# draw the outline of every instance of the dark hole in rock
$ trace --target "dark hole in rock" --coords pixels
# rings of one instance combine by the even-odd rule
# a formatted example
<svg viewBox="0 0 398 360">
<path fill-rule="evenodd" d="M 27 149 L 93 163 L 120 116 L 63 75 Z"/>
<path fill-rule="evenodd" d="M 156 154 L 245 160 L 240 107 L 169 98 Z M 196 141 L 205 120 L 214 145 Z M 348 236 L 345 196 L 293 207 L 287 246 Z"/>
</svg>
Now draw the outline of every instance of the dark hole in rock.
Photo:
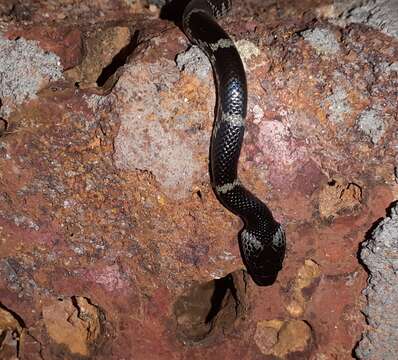
<svg viewBox="0 0 398 360">
<path fill-rule="evenodd" d="M 112 77 L 120 67 L 124 65 L 137 46 L 138 44 L 139 32 L 140 31 L 136 30 L 133 35 L 130 42 L 116 54 L 110 64 L 103 68 L 101 73 L 96 82 L 99 87 L 104 86 L 108 79 Z"/>
<path fill-rule="evenodd" d="M 0 136 L 1 136 L 7 131 L 8 127 L 8 121 L 7 121 L 4 119 L 0 117 Z"/>
<path fill-rule="evenodd" d="M 177 323 L 177 336 L 183 342 L 189 344 L 194 344 L 208 340 L 218 335 L 226 334 L 236 326 L 237 322 L 243 315 L 245 311 L 246 276 L 244 271 L 239 270 L 224 277 L 202 284 L 195 284 L 188 289 L 187 293 L 179 297 L 174 306 L 174 313 Z"/>
<path fill-rule="evenodd" d="M 225 277 L 220 279 L 215 279 L 214 290 L 211 300 L 211 307 L 209 312 L 206 317 L 205 322 L 207 324 L 212 322 L 216 317 L 222 308 L 225 297 L 231 295 L 237 301 L 236 293 L 236 289 L 234 285 L 233 279 L 231 274 L 229 274 Z"/>
</svg>

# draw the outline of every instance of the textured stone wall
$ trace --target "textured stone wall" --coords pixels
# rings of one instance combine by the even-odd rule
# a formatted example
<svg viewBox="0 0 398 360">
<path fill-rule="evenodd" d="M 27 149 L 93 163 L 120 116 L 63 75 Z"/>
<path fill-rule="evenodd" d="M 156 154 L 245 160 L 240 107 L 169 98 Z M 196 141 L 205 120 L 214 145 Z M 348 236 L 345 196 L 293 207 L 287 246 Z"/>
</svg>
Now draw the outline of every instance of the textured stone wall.
<svg viewBox="0 0 398 360">
<path fill-rule="evenodd" d="M 371 231 L 397 196 L 397 130 L 398 46 L 393 21 L 395 8 L 390 1 L 236 1 L 232 13 L 220 22 L 235 40 L 246 69 L 249 93 L 247 124 L 239 171 L 243 182 L 272 208 L 276 217 L 286 227 L 288 246 L 283 270 L 274 286 L 258 287 L 248 278 L 240 258 L 236 236 L 243 224 L 217 202 L 208 180 L 208 151 L 216 98 L 210 63 L 173 23 L 159 18 L 158 2 L 111 0 L 79 1 L 0 1 L 0 359 L 209 359 L 215 357 L 233 359 L 351 359 L 354 348 L 358 357 L 376 359 L 380 351 L 390 351 L 394 343 L 394 303 L 382 303 L 396 295 L 385 283 L 393 279 L 396 214 L 394 209 L 375 231 Z M 361 246 L 365 267 L 356 257 Z M 366 290 L 368 274 L 373 287 Z"/>
<path fill-rule="evenodd" d="M 364 291 L 367 301 L 367 305 L 364 310 L 369 326 L 355 351 L 359 359 L 375 359 L 392 360 L 396 358 L 398 346 L 398 286 L 398 206 L 395 202 L 391 207 L 389 213 L 377 226 L 372 232 L 367 240 L 362 245 L 360 256 L 369 273 L 369 278 L 367 287 Z"/>
</svg>

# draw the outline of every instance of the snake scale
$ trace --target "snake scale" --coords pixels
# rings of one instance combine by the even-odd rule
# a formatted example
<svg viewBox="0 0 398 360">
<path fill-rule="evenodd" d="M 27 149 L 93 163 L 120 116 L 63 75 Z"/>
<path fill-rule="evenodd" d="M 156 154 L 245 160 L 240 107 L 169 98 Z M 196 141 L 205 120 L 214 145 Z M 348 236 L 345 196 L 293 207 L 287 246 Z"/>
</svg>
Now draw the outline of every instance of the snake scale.
<svg viewBox="0 0 398 360">
<path fill-rule="evenodd" d="M 248 272 L 256 284 L 261 286 L 273 284 L 282 266 L 285 252 L 285 234 L 283 228 L 273 217 L 271 212 L 265 204 L 245 188 L 239 179 L 237 169 L 243 140 L 247 107 L 247 88 L 245 71 L 239 54 L 233 42 L 226 32 L 221 28 L 216 19 L 227 13 L 232 5 L 232 0 L 190 0 L 184 9 L 182 21 L 183 30 L 192 43 L 198 45 L 210 60 L 214 72 L 217 91 L 217 106 L 210 147 L 210 173 L 212 187 L 218 199 L 222 205 L 243 220 L 244 226 L 238 236 L 241 255 Z"/>
</svg>

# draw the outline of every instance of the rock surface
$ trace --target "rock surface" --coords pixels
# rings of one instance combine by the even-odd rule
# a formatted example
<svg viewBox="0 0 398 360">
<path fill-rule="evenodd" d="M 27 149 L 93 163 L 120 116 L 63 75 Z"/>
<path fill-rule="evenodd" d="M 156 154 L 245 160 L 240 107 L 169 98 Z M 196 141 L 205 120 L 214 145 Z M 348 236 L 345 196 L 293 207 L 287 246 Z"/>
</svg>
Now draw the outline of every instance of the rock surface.
<svg viewBox="0 0 398 360">
<path fill-rule="evenodd" d="M 0 358 L 43 359 L 208 359 L 214 357 L 233 359 L 303 359 L 316 360 L 349 359 L 366 326 L 361 311 L 366 307 L 362 293 L 368 275 L 356 257 L 359 245 L 397 195 L 397 130 L 398 42 L 391 29 L 364 22 L 351 23 L 349 10 L 338 1 L 307 0 L 302 2 L 245 0 L 237 3 L 230 16 L 220 21 L 236 42 L 246 68 L 249 92 L 246 133 L 239 169 L 243 182 L 268 204 L 287 230 L 288 248 L 283 270 L 274 286 L 259 288 L 248 278 L 240 258 L 236 237 L 242 223 L 219 204 L 208 182 L 208 151 L 216 98 L 210 64 L 173 23 L 159 19 L 158 2 L 106 0 L 88 1 L 0 1 L 0 47 L 8 52 L 1 52 L 0 82 Z M 353 1 L 350 6 L 367 6 Z"/>
<path fill-rule="evenodd" d="M 391 206 L 390 214 L 378 224 L 371 234 L 369 239 L 363 243 L 360 255 L 370 274 L 369 282 L 367 287 L 364 292 L 367 299 L 367 305 L 364 310 L 369 326 L 358 346 L 356 352 L 359 359 L 375 359 L 392 360 L 396 358 L 398 346 L 398 290 L 397 286 L 398 282 L 398 204 L 396 203 Z"/>
</svg>

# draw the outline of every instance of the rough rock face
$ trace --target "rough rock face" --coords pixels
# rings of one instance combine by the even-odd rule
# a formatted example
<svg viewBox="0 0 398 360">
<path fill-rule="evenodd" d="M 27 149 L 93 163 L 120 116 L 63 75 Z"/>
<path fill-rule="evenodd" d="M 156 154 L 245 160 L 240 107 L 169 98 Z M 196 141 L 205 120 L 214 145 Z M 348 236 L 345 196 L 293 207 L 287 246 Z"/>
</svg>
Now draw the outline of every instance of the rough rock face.
<svg viewBox="0 0 398 360">
<path fill-rule="evenodd" d="M 21 38 L 14 41 L 4 39 L 0 39 L 0 73 L 2 74 L 0 82 L 0 95 L 1 101 L 0 116 L 6 117 L 11 111 L 9 103 L 19 105 L 25 101 L 36 97 L 36 93 L 49 81 L 55 81 L 62 78 L 62 68 L 59 62 L 59 57 L 52 53 L 46 53 L 40 48 L 36 42 L 27 40 Z"/>
<path fill-rule="evenodd" d="M 208 151 L 216 98 L 210 64 L 173 23 L 159 19 L 159 10 L 140 1 L 99 0 L 89 1 L 0 1 L 0 128 L 0 359 L 207 359 L 215 357 L 233 359 L 303 359 L 316 360 L 349 359 L 364 329 L 376 347 L 362 314 L 367 274 L 355 255 L 369 230 L 397 195 L 397 86 L 398 42 L 391 30 L 361 21 L 351 24 L 348 10 L 338 1 L 241 1 L 221 23 L 236 42 L 246 68 L 249 91 L 248 118 L 239 172 L 244 183 L 268 204 L 287 230 L 288 248 L 284 268 L 273 287 L 258 288 L 248 277 L 239 256 L 237 235 L 242 223 L 219 204 L 208 182 Z M 381 307 L 369 298 L 369 321 L 380 322 Z M 385 272 L 376 285 L 384 286 Z M 366 346 L 366 336 L 357 353 Z"/>
<path fill-rule="evenodd" d="M 394 0 L 336 0 L 333 4 L 325 6 L 330 10 L 329 17 L 335 19 L 337 23 L 341 24 L 354 23 L 363 23 L 378 29 L 387 34 L 398 38 L 398 26 L 396 20 L 398 16 L 398 3 Z"/>
<path fill-rule="evenodd" d="M 369 328 L 364 335 L 356 351 L 358 358 L 363 359 L 378 359 L 391 360 L 396 359 L 398 346 L 398 290 L 397 286 L 398 282 L 398 204 L 395 203 L 391 208 L 389 216 L 382 220 L 373 231 L 369 239 L 362 244 L 362 248 L 360 256 L 370 273 L 369 283 L 364 292 L 367 299 L 367 306 L 363 309 L 369 324 Z"/>
</svg>

